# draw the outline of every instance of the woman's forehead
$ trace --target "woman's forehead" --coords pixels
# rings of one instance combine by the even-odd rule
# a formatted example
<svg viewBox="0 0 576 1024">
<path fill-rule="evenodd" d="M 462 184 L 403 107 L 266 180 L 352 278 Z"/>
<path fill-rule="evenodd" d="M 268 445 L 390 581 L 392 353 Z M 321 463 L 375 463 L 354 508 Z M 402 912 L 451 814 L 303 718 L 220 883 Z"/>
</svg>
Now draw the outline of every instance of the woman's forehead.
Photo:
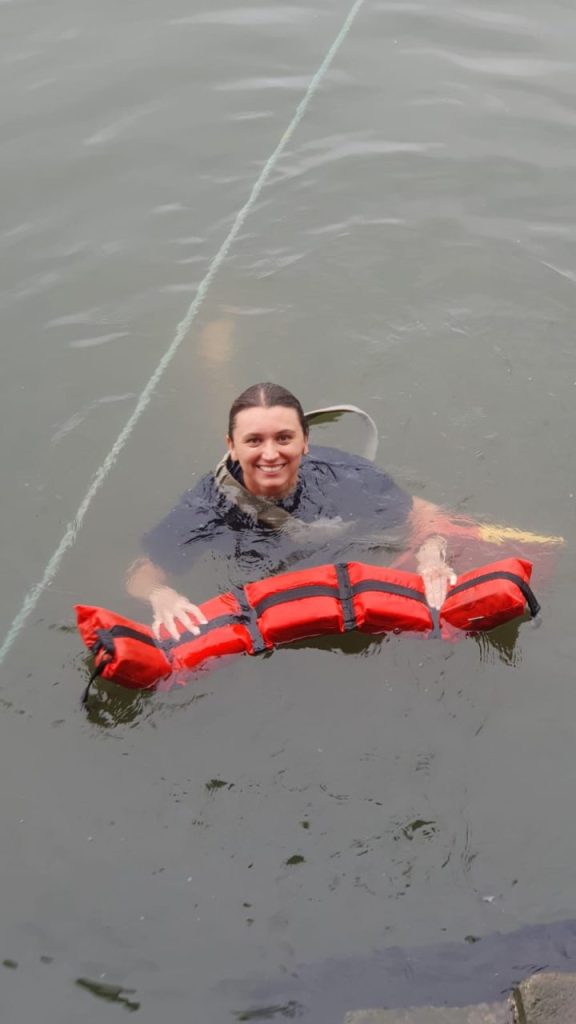
<svg viewBox="0 0 576 1024">
<path fill-rule="evenodd" d="M 251 433 L 273 433 L 284 430 L 301 430 L 299 419 L 296 410 L 282 406 L 267 407 L 254 407 L 242 410 L 236 415 L 235 431 L 244 435 Z"/>
</svg>

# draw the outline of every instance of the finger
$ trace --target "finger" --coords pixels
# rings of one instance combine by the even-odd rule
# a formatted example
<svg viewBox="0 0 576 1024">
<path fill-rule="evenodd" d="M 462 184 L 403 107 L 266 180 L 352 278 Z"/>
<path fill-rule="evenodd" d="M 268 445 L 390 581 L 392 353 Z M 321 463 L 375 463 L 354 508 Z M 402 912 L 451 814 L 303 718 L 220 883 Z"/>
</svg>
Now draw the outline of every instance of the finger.
<svg viewBox="0 0 576 1024">
<path fill-rule="evenodd" d="M 457 574 L 453 571 L 451 571 L 449 579 L 450 585 L 453 586 L 456 584 L 457 580 Z"/>
<path fill-rule="evenodd" d="M 161 640 L 160 628 L 162 623 L 160 617 L 155 617 L 151 626 L 154 637 L 158 640 Z"/>
<path fill-rule="evenodd" d="M 430 607 L 436 608 L 437 606 L 434 581 L 428 578 L 424 578 L 426 600 Z"/>
<path fill-rule="evenodd" d="M 184 609 L 188 612 L 191 612 L 195 619 L 202 624 L 207 624 L 208 621 L 200 607 L 188 601 Z"/>
<path fill-rule="evenodd" d="M 178 620 L 180 621 L 182 625 L 195 635 L 199 635 L 200 631 L 196 622 L 192 618 L 186 611 L 182 611 L 177 613 Z"/>
<path fill-rule="evenodd" d="M 180 637 L 180 635 L 176 625 L 174 615 L 166 615 L 164 622 L 165 627 L 172 638 L 177 641 Z"/>
<path fill-rule="evenodd" d="M 441 579 L 436 578 L 429 581 L 427 592 L 427 597 L 429 605 L 434 608 L 439 609 L 444 602 L 446 591 L 446 581 Z"/>
</svg>

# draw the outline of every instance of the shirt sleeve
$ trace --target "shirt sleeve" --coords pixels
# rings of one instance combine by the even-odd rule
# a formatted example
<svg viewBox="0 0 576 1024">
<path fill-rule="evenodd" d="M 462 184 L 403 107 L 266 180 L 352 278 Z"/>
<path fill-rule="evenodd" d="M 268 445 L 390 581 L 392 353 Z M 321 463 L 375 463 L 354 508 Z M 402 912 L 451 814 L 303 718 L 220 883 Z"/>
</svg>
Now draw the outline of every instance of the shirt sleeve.
<svg viewBox="0 0 576 1024">
<path fill-rule="evenodd" d="M 412 508 L 412 497 L 396 484 L 391 476 L 366 459 L 337 450 L 317 447 L 314 451 L 307 468 L 307 494 L 315 499 L 319 510 L 324 506 L 328 511 L 324 514 L 338 515 L 344 519 L 368 522 L 382 529 L 386 529 L 405 525 Z"/>
<path fill-rule="evenodd" d="M 184 493 L 178 502 L 160 522 L 144 535 L 142 542 L 143 549 L 148 558 L 167 573 L 179 575 L 189 569 L 192 564 L 210 546 L 210 541 L 221 526 L 214 500 L 212 476 L 208 475 L 202 478 L 195 487 Z"/>
<path fill-rule="evenodd" d="M 405 524 L 412 509 L 412 497 L 395 482 L 391 476 L 376 466 L 370 465 L 368 469 L 362 471 L 362 486 L 366 493 L 367 500 L 366 517 L 373 519 L 383 528 L 397 527 Z"/>
</svg>

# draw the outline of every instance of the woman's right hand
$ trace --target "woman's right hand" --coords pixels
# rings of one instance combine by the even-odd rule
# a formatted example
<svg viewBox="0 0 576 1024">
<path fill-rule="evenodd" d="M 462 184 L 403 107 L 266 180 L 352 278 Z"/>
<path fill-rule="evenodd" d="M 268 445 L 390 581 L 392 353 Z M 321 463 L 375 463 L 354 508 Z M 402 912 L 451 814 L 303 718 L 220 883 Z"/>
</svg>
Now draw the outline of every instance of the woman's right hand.
<svg viewBox="0 0 576 1024">
<path fill-rule="evenodd" d="M 423 543 L 416 554 L 418 570 L 423 579 L 427 601 L 431 608 L 440 609 L 446 598 L 448 589 L 456 583 L 457 577 L 455 572 L 446 560 L 447 550 L 447 542 L 445 538 L 434 534 Z"/>
<path fill-rule="evenodd" d="M 149 597 L 154 616 L 152 627 L 153 632 L 157 639 L 160 639 L 160 630 L 163 625 L 173 640 L 178 640 L 183 630 L 178 628 L 176 621 L 177 619 L 183 628 L 198 636 L 200 631 L 198 624 L 206 624 L 207 620 L 199 607 L 167 585 L 156 586 Z"/>
</svg>

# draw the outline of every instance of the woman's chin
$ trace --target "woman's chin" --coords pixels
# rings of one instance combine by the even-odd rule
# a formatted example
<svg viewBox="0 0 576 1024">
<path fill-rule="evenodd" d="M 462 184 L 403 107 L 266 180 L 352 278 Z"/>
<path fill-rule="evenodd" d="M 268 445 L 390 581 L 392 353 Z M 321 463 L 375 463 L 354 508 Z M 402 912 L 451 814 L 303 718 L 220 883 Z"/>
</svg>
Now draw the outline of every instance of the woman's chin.
<svg viewBox="0 0 576 1024">
<path fill-rule="evenodd" d="M 275 476 L 260 477 L 257 482 L 257 489 L 256 493 L 261 497 L 279 499 L 287 496 L 293 488 L 293 482 L 287 478 L 285 474 L 279 474 Z"/>
</svg>

